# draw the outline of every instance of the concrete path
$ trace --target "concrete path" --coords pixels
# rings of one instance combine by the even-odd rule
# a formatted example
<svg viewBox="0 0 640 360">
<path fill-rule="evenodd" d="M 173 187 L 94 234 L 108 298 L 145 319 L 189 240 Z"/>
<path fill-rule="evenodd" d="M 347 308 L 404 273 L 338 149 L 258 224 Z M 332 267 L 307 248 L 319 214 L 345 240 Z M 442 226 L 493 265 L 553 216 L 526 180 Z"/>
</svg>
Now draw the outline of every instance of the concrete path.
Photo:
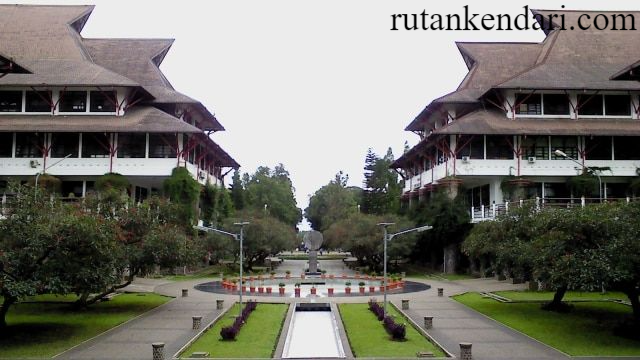
<svg viewBox="0 0 640 360">
<path fill-rule="evenodd" d="M 428 281 L 433 288 L 426 292 L 407 294 L 402 298 L 410 300 L 410 310 L 405 310 L 406 315 L 422 327 L 424 316 L 433 316 L 434 327 L 427 331 L 433 338 L 452 354 L 459 356 L 459 342 L 469 342 L 473 344 L 472 351 L 474 360 L 488 359 L 495 360 L 522 359 L 567 359 L 567 356 L 531 338 L 511 329 L 472 310 L 449 298 L 450 295 L 479 290 L 488 291 L 509 290 L 522 287 L 515 285 L 488 279 L 455 282 L 439 281 Z M 437 297 L 437 287 L 443 287 L 445 297 Z M 394 296 L 392 301 L 399 309 L 402 305 L 398 297 Z"/>
<path fill-rule="evenodd" d="M 189 297 L 184 298 L 180 297 L 183 285 L 176 283 L 155 286 L 162 295 L 176 296 L 176 299 L 122 325 L 100 335 L 60 355 L 55 359 L 94 359 L 98 360 L 123 359 L 141 359 L 148 360 L 152 358 L 152 350 L 151 343 L 158 342 L 165 342 L 165 358 L 169 359 L 200 330 L 192 330 L 192 316 L 203 316 L 202 326 L 206 326 L 224 310 L 216 310 L 216 297 L 211 294 L 198 291 L 192 288 L 189 289 Z M 225 301 L 225 309 L 231 305 L 231 301 Z M 145 279 L 141 279 L 141 284 L 148 283 Z"/>
</svg>

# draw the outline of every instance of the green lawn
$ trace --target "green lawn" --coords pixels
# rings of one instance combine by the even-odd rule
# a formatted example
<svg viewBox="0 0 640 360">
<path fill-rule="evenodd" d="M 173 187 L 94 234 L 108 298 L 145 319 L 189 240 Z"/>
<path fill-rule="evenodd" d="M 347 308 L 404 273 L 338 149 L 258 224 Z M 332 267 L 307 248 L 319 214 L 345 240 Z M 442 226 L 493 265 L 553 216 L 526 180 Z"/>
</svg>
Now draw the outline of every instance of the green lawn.
<svg viewBox="0 0 640 360">
<path fill-rule="evenodd" d="M 539 303 L 501 303 L 492 299 L 484 298 L 476 293 L 469 293 L 454 297 L 459 302 L 508 326 L 524 333 L 538 340 L 573 356 L 635 356 L 640 355 L 640 342 L 614 336 L 612 331 L 616 324 L 631 315 L 631 307 L 624 305 L 606 302 L 573 303 L 574 307 L 571 312 L 564 314 L 542 310 Z M 505 296 L 512 295 L 512 292 L 504 292 Z"/>
<path fill-rule="evenodd" d="M 96 304 L 84 310 L 73 310 L 69 304 L 49 303 L 22 303 L 12 306 L 7 315 L 8 328 L 6 333 L 0 336 L 0 358 L 49 358 L 65 350 L 170 300 L 170 298 L 153 294 L 123 294 L 115 297 L 110 301 Z M 46 295 L 28 299 L 28 301 L 67 302 L 74 301 L 76 296 L 63 296 Z"/>
<path fill-rule="evenodd" d="M 406 341 L 392 341 L 382 324 L 368 308 L 368 304 L 339 304 L 339 308 L 352 351 L 356 357 L 415 357 L 417 352 L 422 351 L 431 351 L 437 356 L 444 356 L 444 353 L 430 342 L 411 325 L 396 309 L 391 306 L 387 306 L 388 313 L 396 316 L 396 322 L 407 322 L 406 333 Z"/>
<path fill-rule="evenodd" d="M 548 291 L 499 291 L 494 293 L 500 296 L 516 301 L 551 301 L 553 298 L 554 292 Z M 611 299 L 628 300 L 627 296 L 620 292 L 606 292 L 604 295 L 599 292 L 586 292 L 568 291 L 564 296 L 563 301 L 598 300 Z"/>
<path fill-rule="evenodd" d="M 440 272 L 436 272 L 431 268 L 409 263 L 399 265 L 397 268 L 393 268 L 393 272 L 396 273 L 405 272 L 407 278 L 427 279 L 431 279 L 440 280 L 444 279 L 452 281 L 461 280 L 474 279 L 473 275 L 465 274 L 448 274 Z"/>
<path fill-rule="evenodd" d="M 237 304 L 220 320 L 182 353 L 181 357 L 188 357 L 194 352 L 202 351 L 209 352 L 211 357 L 220 358 L 271 358 L 276 347 L 278 339 L 285 317 L 288 308 L 288 304 L 266 304 L 260 303 L 248 318 L 247 322 L 241 329 L 235 341 L 221 341 L 220 336 L 220 331 L 222 327 L 231 325 L 234 320 L 233 316 L 238 315 L 238 308 Z"/>
</svg>

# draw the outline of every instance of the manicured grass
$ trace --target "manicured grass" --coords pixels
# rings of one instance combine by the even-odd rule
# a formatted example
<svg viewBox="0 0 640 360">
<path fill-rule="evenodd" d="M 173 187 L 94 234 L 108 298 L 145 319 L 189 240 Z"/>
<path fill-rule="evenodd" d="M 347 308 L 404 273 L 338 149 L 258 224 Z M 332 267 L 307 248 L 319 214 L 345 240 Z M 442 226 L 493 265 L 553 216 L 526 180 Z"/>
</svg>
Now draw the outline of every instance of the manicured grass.
<svg viewBox="0 0 640 360">
<path fill-rule="evenodd" d="M 63 304 L 53 303 L 22 303 L 12 306 L 7 316 L 7 322 L 9 326 L 5 334 L 0 335 L 0 358 L 49 358 L 65 350 L 170 300 L 170 298 L 153 294 L 123 294 L 115 297 L 110 301 L 98 303 L 84 310 L 75 310 L 67 303 L 75 300 L 76 296 L 63 296 L 45 295 L 27 299 L 27 301 L 43 301 L 68 302 Z"/>
<path fill-rule="evenodd" d="M 500 296 L 516 301 L 552 301 L 555 292 L 547 291 L 499 291 L 494 293 Z M 604 295 L 599 292 L 586 292 L 568 291 L 564 296 L 563 301 L 598 300 L 610 299 L 627 300 L 627 296 L 620 292 L 606 292 Z"/>
<path fill-rule="evenodd" d="M 572 303 L 574 307 L 571 312 L 563 314 L 542 310 L 539 303 L 501 303 L 492 299 L 484 298 L 476 293 L 469 293 L 454 297 L 457 301 L 508 326 L 524 333 L 538 340 L 573 356 L 623 356 L 640 355 L 640 342 L 627 339 L 613 335 L 613 327 L 631 314 L 631 307 L 619 304 L 607 302 Z M 511 296 L 511 291 L 505 293 Z"/>
<path fill-rule="evenodd" d="M 339 304 L 340 315 L 344 324 L 352 351 L 356 357 L 415 357 L 417 352 L 422 351 L 431 351 L 437 356 L 444 356 L 444 353 L 430 342 L 411 325 L 396 309 L 391 306 L 387 306 L 388 313 L 396 316 L 396 322 L 402 322 L 407 323 L 406 330 L 406 341 L 392 341 L 382 324 L 368 308 L 368 304 Z"/>
<path fill-rule="evenodd" d="M 181 357 L 188 357 L 194 352 L 202 351 L 209 352 L 211 357 L 218 358 L 271 358 L 276 347 L 278 339 L 285 317 L 288 308 L 288 304 L 266 304 L 260 303 L 251 314 L 234 341 L 223 341 L 220 337 L 221 328 L 233 324 L 234 316 L 238 315 L 238 308 L 237 304 L 229 311 L 210 329 L 184 351 Z"/>
</svg>

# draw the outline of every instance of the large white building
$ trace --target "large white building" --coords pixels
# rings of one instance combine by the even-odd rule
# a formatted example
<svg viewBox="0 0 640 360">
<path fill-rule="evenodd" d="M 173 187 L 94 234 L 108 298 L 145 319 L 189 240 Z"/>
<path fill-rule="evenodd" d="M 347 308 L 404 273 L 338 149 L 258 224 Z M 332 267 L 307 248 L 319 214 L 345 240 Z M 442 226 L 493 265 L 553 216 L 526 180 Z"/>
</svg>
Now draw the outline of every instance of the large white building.
<svg viewBox="0 0 640 360">
<path fill-rule="evenodd" d="M 637 73 L 640 56 L 640 37 L 636 31 L 592 30 L 549 30 L 541 43 L 457 43 L 469 71 L 457 90 L 432 101 L 405 129 L 420 135 L 420 142 L 391 165 L 402 173 L 407 183 L 403 199 L 412 203 L 426 198 L 438 185 L 459 181 L 470 205 L 476 209 L 474 216 L 478 216 L 479 209 L 486 209 L 485 216 L 490 216 L 493 208 L 503 206 L 508 196 L 502 192 L 505 181 L 514 181 L 525 187 L 525 197 L 545 203 L 576 201 L 567 184 L 568 179 L 581 173 L 585 167 L 602 168 L 597 173 L 602 179 L 602 195 L 603 199 L 624 198 L 629 195 L 629 182 L 638 176 L 640 167 L 640 84 Z M 576 23 L 578 15 L 586 13 L 593 18 L 602 12 L 534 11 L 547 17 L 551 12 L 562 15 L 567 24 Z M 623 12 L 634 19 L 636 27 L 640 26 L 640 12 Z M 558 149 L 576 161 L 556 154 Z"/>
<path fill-rule="evenodd" d="M 158 68 L 173 43 L 173 39 L 89 39 L 81 37 L 81 31 L 93 10 L 93 6 L 56 6 L 0 5 L 0 179 L 6 181 L 12 179 L 25 181 L 44 171 L 61 179 L 63 195 L 82 196 L 91 189 L 96 178 L 108 172 L 124 174 L 132 183 L 132 195 L 139 199 L 158 189 L 176 166 L 185 166 L 200 183 L 221 184 L 226 168 L 239 168 L 238 164 L 210 138 L 213 133 L 224 129 L 212 113 L 200 102 L 176 91 Z"/>
</svg>

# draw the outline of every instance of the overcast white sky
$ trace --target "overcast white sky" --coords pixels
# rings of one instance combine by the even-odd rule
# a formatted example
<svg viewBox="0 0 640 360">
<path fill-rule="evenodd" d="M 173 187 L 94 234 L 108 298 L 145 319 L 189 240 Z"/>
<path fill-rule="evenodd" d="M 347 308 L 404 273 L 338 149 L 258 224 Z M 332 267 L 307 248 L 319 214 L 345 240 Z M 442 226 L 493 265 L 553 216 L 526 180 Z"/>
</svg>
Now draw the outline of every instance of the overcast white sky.
<svg viewBox="0 0 640 360">
<path fill-rule="evenodd" d="M 527 1 L 481 2 L 468 0 L 428 1 L 331 0 L 313 1 L 288 0 L 138 1 L 93 0 L 96 7 L 83 32 L 83 37 L 156 37 L 176 39 L 161 68 L 177 90 L 201 101 L 216 115 L 227 131 L 216 133 L 213 138 L 240 163 L 242 172 L 252 172 L 260 165 L 273 166 L 281 161 L 290 172 L 296 191 L 298 206 L 304 209 L 308 204 L 308 197 L 341 170 L 350 175 L 350 184 L 360 186 L 363 178 L 364 157 L 369 146 L 382 155 L 390 145 L 398 158 L 406 139 L 413 146 L 418 140 L 418 136 L 402 130 L 431 100 L 455 89 L 467 71 L 454 41 L 542 41 L 544 33 L 533 31 L 390 31 L 392 13 L 462 13 L 464 5 L 469 4 L 473 13 L 523 13 L 522 7 L 557 9 L 564 4 L 567 9 L 638 10 L 640 6 L 631 1 Z M 32 3 L 83 4 L 88 2 L 40 0 Z"/>
</svg>

